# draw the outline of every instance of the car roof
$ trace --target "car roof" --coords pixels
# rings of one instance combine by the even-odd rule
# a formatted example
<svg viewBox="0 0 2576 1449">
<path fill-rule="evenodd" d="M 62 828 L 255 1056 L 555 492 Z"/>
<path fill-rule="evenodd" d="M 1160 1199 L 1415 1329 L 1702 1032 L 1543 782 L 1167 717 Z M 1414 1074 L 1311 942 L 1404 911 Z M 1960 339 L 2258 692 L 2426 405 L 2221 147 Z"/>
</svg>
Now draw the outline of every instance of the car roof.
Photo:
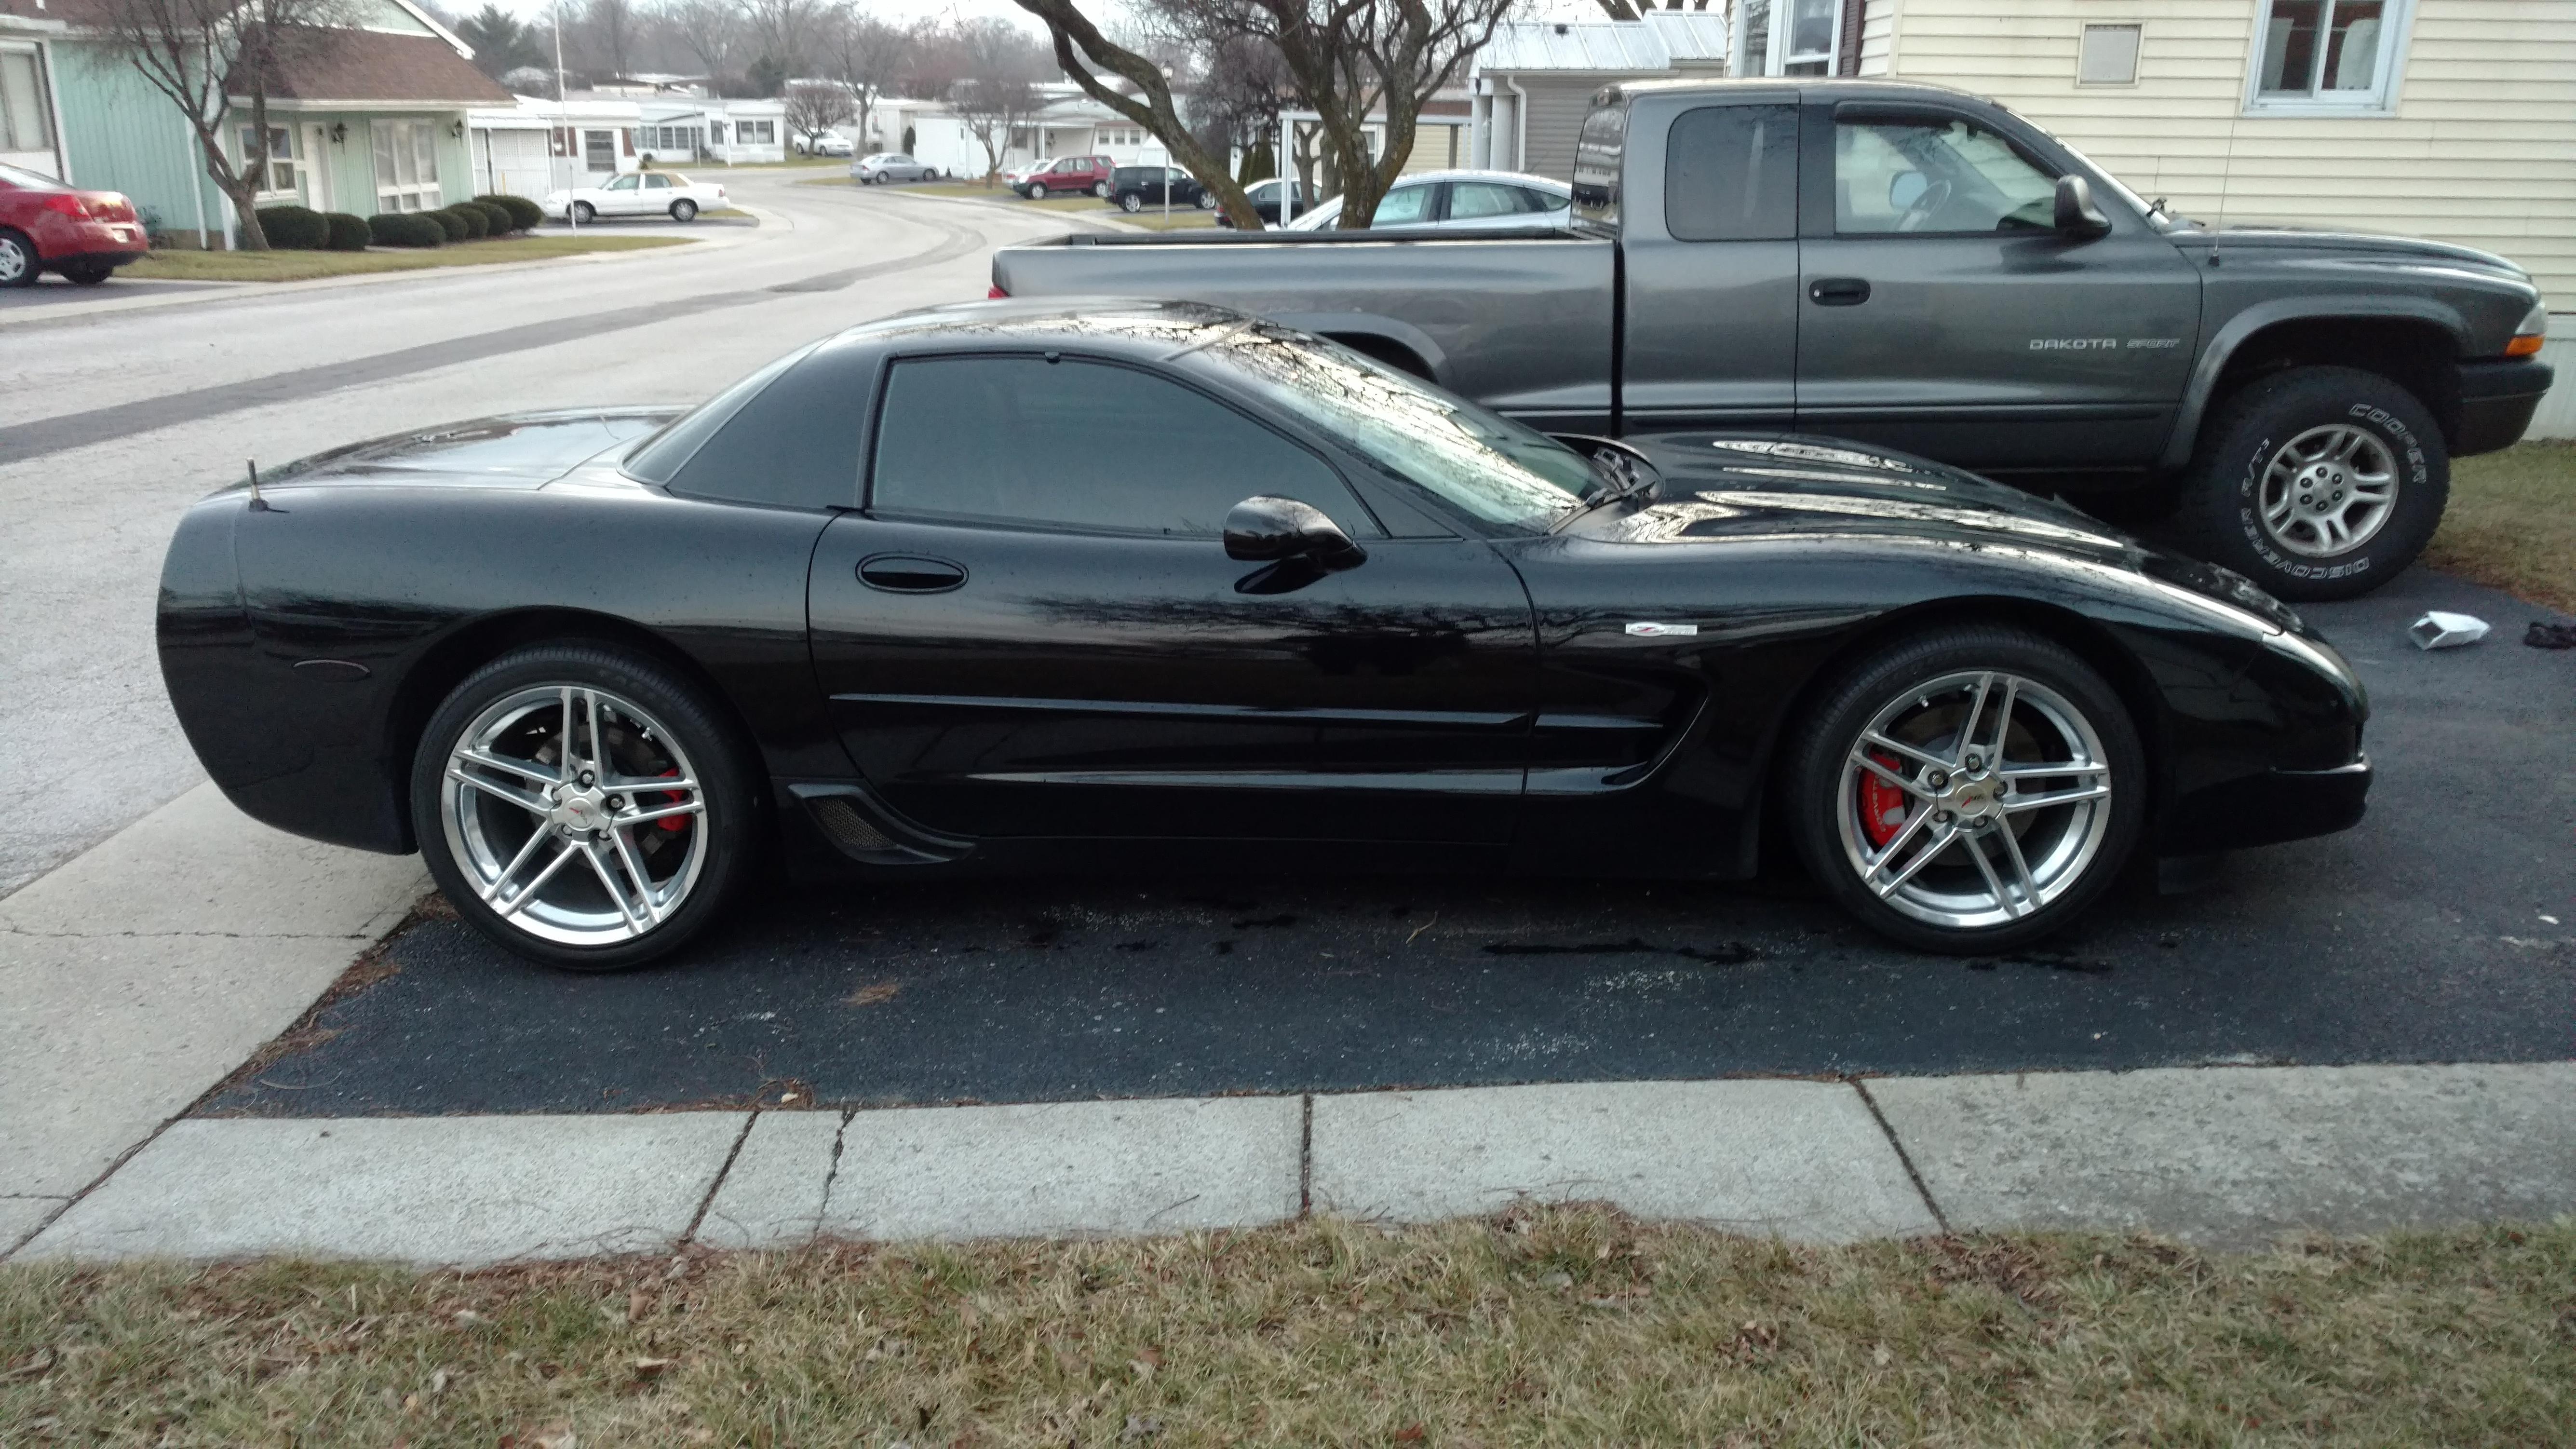
<svg viewBox="0 0 2576 1449">
<path fill-rule="evenodd" d="M 948 304 L 903 313 L 850 327 L 827 341 L 826 346 L 903 344 L 907 349 L 925 345 L 936 350 L 1079 345 L 1085 349 L 1146 358 L 1157 357 L 1257 320 L 1242 312 L 1208 304 L 1105 296 L 983 300 Z"/>
<path fill-rule="evenodd" d="M 1992 104 L 1987 97 L 1960 88 L 1922 81 L 1829 77 L 1778 76 L 1631 81 L 1609 84 L 1596 96 L 1616 95 L 1631 99 L 1645 95 L 1703 94 L 1713 99 L 1747 91 L 1768 90 L 1796 90 L 1805 100 L 1826 103 L 1842 100 L 1969 100 Z"/>
</svg>

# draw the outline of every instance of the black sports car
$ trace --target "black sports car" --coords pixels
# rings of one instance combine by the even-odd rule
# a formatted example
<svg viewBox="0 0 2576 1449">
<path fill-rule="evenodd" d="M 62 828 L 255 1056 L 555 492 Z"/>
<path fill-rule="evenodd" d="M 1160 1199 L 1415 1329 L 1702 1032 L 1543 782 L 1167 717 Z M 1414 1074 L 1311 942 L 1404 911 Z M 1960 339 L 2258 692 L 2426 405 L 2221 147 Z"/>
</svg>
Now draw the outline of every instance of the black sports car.
<svg viewBox="0 0 2576 1449">
<path fill-rule="evenodd" d="M 703 927 L 773 842 L 793 868 L 875 874 L 1280 856 L 1315 863 L 1741 878 L 1776 839 L 1863 921 L 1919 947 L 1982 953 L 2032 940 L 2083 911 L 2136 849 L 2194 854 L 2346 828 L 2363 813 L 2365 695 L 2350 668 L 2291 613 L 2232 574 L 2149 550 L 2072 511 L 1919 459 L 1810 439 L 1689 434 L 1635 442 L 1549 438 L 1329 342 L 1206 306 L 1003 302 L 948 307 L 854 328 L 783 357 L 697 409 L 558 412 L 476 422 L 322 454 L 209 497 L 183 520 L 165 565 L 158 638 L 172 700 L 210 774 L 250 814 L 288 830 L 373 851 L 421 850 L 457 910 L 511 949 L 571 968 L 621 967 L 668 952 Z"/>
</svg>

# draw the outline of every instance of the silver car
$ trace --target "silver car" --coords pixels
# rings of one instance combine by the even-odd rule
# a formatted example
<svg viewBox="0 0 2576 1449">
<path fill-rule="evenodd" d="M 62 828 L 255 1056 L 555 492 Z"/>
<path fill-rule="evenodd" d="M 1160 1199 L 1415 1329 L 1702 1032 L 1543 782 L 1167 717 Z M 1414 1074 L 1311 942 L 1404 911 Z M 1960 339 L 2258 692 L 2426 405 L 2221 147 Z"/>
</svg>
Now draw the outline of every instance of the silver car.
<svg viewBox="0 0 2576 1449">
<path fill-rule="evenodd" d="M 938 179 L 941 174 L 937 168 L 920 163 L 912 156 L 902 153 L 877 153 L 859 158 L 852 163 L 850 174 L 860 184 L 871 185 L 894 181 L 917 181 Z"/>
<path fill-rule="evenodd" d="M 1402 175 L 1381 199 L 1372 219 L 1370 230 L 1555 230 L 1571 225 L 1571 187 L 1543 176 L 1491 170 L 1451 170 Z M 1335 229 L 1343 206 L 1340 197 L 1325 200 L 1287 224 L 1286 230 L 1305 231 Z"/>
</svg>

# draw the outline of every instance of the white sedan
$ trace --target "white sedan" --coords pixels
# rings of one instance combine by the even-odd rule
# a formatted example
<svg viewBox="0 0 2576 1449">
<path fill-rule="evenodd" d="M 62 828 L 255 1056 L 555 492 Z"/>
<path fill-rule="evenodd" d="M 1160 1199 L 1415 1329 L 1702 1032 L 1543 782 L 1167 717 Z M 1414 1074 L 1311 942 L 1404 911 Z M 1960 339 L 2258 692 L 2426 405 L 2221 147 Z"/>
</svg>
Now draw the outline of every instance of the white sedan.
<svg viewBox="0 0 2576 1449">
<path fill-rule="evenodd" d="M 1372 219 L 1370 230 L 1556 230 L 1571 225 L 1571 188 L 1548 177 L 1500 171 L 1456 170 L 1402 175 L 1381 199 Z M 1341 200 L 1336 196 L 1297 216 L 1283 229 L 1305 231 L 1335 228 L 1341 211 Z"/>
<path fill-rule="evenodd" d="M 564 219 L 568 206 L 572 220 L 583 225 L 605 217 L 664 215 L 681 222 L 693 221 L 701 211 L 727 208 L 730 204 L 722 184 L 693 182 L 676 172 L 656 171 L 619 175 L 601 185 L 549 192 L 541 204 L 549 218 Z"/>
</svg>

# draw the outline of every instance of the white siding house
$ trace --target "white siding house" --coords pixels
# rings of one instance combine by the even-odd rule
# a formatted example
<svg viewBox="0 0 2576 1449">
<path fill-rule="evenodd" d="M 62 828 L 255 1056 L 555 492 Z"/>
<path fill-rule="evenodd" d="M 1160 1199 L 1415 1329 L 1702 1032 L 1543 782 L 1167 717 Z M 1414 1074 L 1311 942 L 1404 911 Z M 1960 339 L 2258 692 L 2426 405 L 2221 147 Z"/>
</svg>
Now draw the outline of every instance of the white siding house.
<svg viewBox="0 0 2576 1449">
<path fill-rule="evenodd" d="M 1617 80 L 1725 75 L 1729 54 L 1726 21 L 1715 12 L 1654 11 L 1637 21 L 1520 21 L 1503 23 L 1472 65 L 1468 83 L 1470 103 L 1466 166 L 1539 174 L 1570 181 L 1575 138 L 1594 91 Z"/>
</svg>

